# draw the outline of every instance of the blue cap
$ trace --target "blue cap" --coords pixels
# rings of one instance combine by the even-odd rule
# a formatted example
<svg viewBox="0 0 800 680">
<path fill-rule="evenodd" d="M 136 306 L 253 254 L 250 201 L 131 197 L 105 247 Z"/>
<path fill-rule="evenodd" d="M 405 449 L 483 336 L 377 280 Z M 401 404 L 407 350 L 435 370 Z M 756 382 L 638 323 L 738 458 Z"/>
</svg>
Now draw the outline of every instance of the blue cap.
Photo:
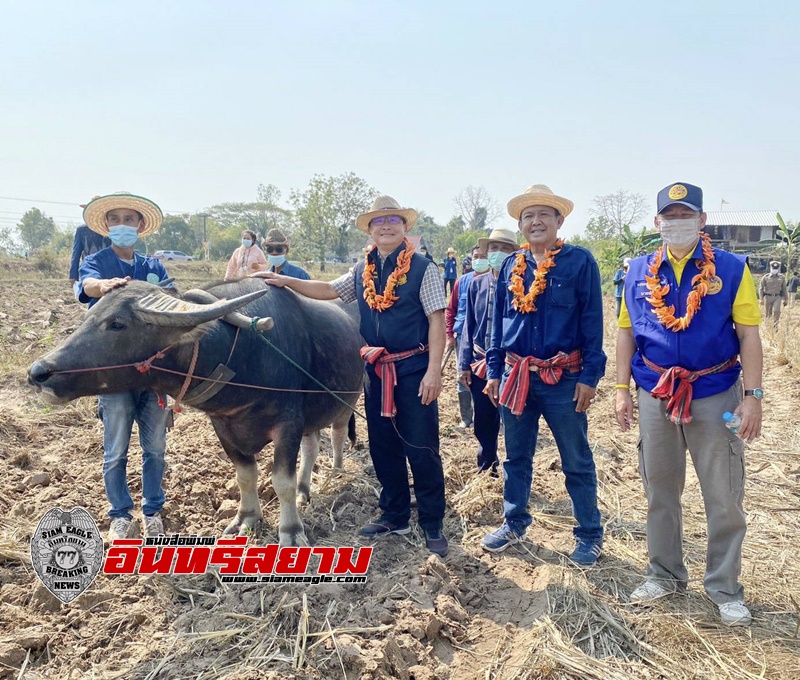
<svg viewBox="0 0 800 680">
<path fill-rule="evenodd" d="M 664 188 L 658 193 L 657 202 L 657 213 L 660 214 L 671 205 L 678 204 L 684 205 L 698 212 L 703 212 L 703 193 L 701 188 L 687 183 L 674 183 Z"/>
</svg>

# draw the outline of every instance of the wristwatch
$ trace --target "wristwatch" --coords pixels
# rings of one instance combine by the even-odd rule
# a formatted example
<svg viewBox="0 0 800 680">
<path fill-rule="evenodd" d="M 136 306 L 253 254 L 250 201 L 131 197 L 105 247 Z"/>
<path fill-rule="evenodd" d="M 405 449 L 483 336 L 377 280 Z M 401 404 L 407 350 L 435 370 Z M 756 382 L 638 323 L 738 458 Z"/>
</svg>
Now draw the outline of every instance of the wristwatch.
<svg viewBox="0 0 800 680">
<path fill-rule="evenodd" d="M 759 400 L 763 399 L 764 393 L 762 388 L 757 388 L 750 390 L 744 390 L 744 396 L 752 396 Z"/>
</svg>

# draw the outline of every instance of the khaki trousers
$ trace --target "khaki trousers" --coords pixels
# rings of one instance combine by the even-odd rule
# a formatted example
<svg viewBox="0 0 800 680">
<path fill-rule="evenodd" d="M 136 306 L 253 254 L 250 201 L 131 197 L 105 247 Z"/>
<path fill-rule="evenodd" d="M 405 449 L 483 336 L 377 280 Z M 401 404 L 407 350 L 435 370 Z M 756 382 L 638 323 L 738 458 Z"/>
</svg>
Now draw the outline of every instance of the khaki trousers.
<svg viewBox="0 0 800 680">
<path fill-rule="evenodd" d="M 780 318 L 783 301 L 780 295 L 764 295 L 764 299 L 765 319 L 774 318 L 774 322 L 777 324 Z"/>
<path fill-rule="evenodd" d="M 701 488 L 707 521 L 708 540 L 704 584 L 708 596 L 718 605 L 731 601 L 744 601 L 743 588 L 738 579 L 741 569 L 742 544 L 746 531 L 746 521 L 742 506 L 745 474 L 744 443 L 725 427 L 722 414 L 735 409 L 742 397 L 742 382 L 738 381 L 725 392 L 691 401 L 692 423 L 683 426 L 674 424 L 665 417 L 666 401 L 656 399 L 643 389 L 638 390 L 640 418 L 639 465 L 648 503 L 647 534 L 649 561 L 647 577 L 670 589 L 685 590 L 688 583 L 688 572 L 683 559 L 681 497 L 685 486 L 686 452 L 688 448 Z"/>
</svg>

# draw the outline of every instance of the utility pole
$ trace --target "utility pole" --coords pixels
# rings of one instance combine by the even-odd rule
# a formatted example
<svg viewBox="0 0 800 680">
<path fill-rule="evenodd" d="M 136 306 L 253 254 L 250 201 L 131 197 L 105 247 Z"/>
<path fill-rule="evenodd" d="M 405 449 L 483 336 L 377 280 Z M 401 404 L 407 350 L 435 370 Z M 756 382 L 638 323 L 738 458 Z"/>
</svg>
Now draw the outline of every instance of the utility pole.
<svg viewBox="0 0 800 680">
<path fill-rule="evenodd" d="M 204 260 L 209 260 L 209 248 L 207 238 L 206 226 L 206 222 L 208 215 L 204 213 L 197 215 L 202 218 L 203 230 L 203 244 Z"/>
</svg>

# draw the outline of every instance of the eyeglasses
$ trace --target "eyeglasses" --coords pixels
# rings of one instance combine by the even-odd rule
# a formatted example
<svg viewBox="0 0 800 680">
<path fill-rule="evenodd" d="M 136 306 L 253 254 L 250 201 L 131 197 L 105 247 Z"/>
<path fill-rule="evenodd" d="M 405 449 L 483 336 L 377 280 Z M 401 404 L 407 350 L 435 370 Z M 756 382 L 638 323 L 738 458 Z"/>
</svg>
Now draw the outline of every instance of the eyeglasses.
<svg viewBox="0 0 800 680">
<path fill-rule="evenodd" d="M 272 254 L 283 254 L 285 250 L 285 246 L 273 246 L 267 245 L 266 247 L 267 253 Z"/>
<path fill-rule="evenodd" d="M 384 217 L 379 217 L 375 218 L 370 221 L 370 226 L 379 226 L 383 225 L 387 223 L 392 225 L 396 225 L 406 222 L 402 217 L 395 215 Z"/>
</svg>

